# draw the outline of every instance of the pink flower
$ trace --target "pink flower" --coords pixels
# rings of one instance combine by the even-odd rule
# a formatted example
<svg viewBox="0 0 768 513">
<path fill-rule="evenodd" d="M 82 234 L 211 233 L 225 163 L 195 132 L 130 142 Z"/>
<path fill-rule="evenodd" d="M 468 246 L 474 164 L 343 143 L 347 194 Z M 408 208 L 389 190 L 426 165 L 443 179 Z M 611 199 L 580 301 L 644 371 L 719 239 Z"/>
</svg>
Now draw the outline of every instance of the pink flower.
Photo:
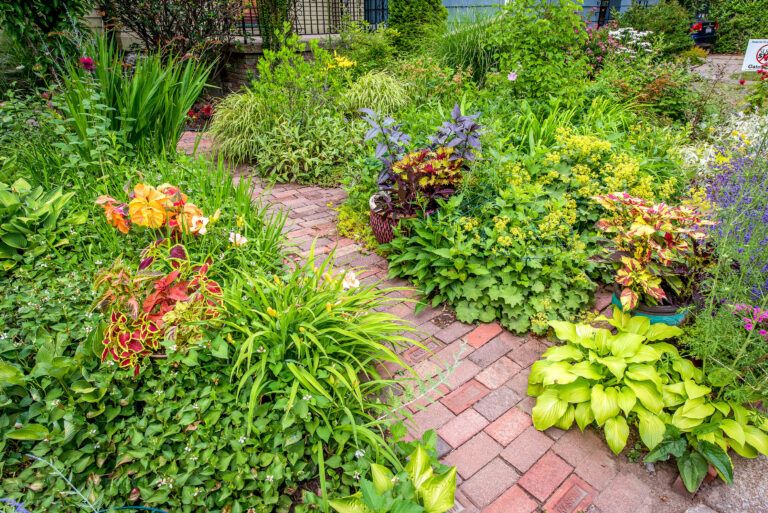
<svg viewBox="0 0 768 513">
<path fill-rule="evenodd" d="M 79 61 L 82 68 L 89 72 L 91 72 L 95 70 L 95 62 L 93 58 L 86 56 L 79 58 Z"/>
<path fill-rule="evenodd" d="M 510 81 L 516 81 L 518 77 L 516 72 L 514 70 L 507 75 L 507 79 Z"/>
</svg>

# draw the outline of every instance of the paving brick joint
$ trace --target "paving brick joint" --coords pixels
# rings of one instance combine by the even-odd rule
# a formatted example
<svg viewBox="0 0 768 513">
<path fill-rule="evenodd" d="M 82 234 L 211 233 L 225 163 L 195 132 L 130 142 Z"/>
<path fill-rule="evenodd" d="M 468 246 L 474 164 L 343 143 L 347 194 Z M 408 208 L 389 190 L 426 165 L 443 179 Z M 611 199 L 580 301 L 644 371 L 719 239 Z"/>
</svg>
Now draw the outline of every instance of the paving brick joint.
<svg viewBox="0 0 768 513">
<path fill-rule="evenodd" d="M 575 427 L 567 432 L 555 429 L 539 432 L 532 426 L 531 409 L 535 401 L 526 394 L 527 377 L 531 366 L 551 343 L 539 337 L 513 335 L 496 323 L 470 325 L 459 322 L 448 308 L 431 309 L 417 316 L 410 302 L 393 302 L 387 311 L 416 325 L 427 349 L 404 350 L 403 357 L 425 380 L 450 371 L 440 386 L 411 406 L 410 437 L 420 437 L 428 428 L 437 431 L 442 462 L 457 466 L 459 478 L 456 511 L 491 513 L 574 513 L 580 511 L 595 513 L 681 513 L 698 503 L 688 498 L 676 498 L 671 481 L 657 476 L 655 483 L 638 477 L 643 465 L 627 464 L 626 458 L 610 453 L 600 433 L 593 431 L 582 433 Z M 254 200 L 268 203 L 270 211 L 286 213 L 285 233 L 297 259 L 306 259 L 312 246 L 319 259 L 334 251 L 337 268 L 355 268 L 366 282 L 377 281 L 383 287 L 407 285 L 401 280 L 389 280 L 386 259 L 368 251 L 358 243 L 337 234 L 335 207 L 345 200 L 346 194 L 341 189 L 280 183 L 271 187 L 241 172 L 238 179 L 252 179 Z M 602 290 L 597 294 L 596 305 L 602 309 L 609 309 L 609 294 Z M 195 135 L 185 134 L 179 147 L 191 154 Z M 401 369 L 387 367 L 380 369 L 394 375 Z M 197 150 L 210 148 L 210 143 L 204 140 Z M 403 293 L 398 298 L 413 297 L 411 293 Z"/>
</svg>

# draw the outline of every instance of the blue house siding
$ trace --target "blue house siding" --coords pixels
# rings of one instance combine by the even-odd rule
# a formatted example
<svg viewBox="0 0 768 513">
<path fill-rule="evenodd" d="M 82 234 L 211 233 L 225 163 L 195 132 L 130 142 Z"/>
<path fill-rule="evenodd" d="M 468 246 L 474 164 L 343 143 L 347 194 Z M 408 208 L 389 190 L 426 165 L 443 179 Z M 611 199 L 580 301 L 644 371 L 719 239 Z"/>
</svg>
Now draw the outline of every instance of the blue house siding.
<svg viewBox="0 0 768 513">
<path fill-rule="evenodd" d="M 448 10 L 450 19 L 460 18 L 467 15 L 471 16 L 473 12 L 484 13 L 490 13 L 502 5 L 516 0 L 499 1 L 501 0 L 443 0 L 443 4 Z M 584 0 L 584 18 L 588 21 L 593 22 L 597 22 L 599 9 L 601 4 L 601 0 Z M 622 12 L 628 9 L 632 3 L 632 0 L 610 0 L 608 8 L 608 15 L 606 19 L 610 19 L 610 14 L 614 9 Z M 658 0 L 643 0 L 644 4 L 651 5 L 658 3 Z M 541 0 L 551 2 L 552 0 Z"/>
</svg>

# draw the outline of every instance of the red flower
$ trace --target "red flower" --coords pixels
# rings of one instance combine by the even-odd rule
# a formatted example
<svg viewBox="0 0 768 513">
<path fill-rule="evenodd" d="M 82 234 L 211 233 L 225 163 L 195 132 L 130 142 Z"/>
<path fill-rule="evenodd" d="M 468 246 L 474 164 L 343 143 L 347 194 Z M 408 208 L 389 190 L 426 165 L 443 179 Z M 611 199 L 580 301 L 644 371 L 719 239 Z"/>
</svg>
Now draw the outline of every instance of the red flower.
<svg viewBox="0 0 768 513">
<path fill-rule="evenodd" d="M 91 72 L 95 70 L 95 62 L 93 58 L 86 56 L 82 57 L 81 57 L 79 61 L 82 68 L 89 72 Z"/>
<path fill-rule="evenodd" d="M 193 110 L 195 109 L 191 109 L 187 112 L 187 116 L 192 119 L 196 119 L 197 115 L 197 113 Z"/>
<path fill-rule="evenodd" d="M 746 80 L 742 78 L 742 79 L 739 80 L 739 84 L 743 86 L 744 84 L 745 86 Z"/>
<path fill-rule="evenodd" d="M 213 108 L 211 104 L 207 104 L 202 107 L 201 106 L 200 112 L 204 117 L 208 117 L 209 119 L 213 114 Z"/>
</svg>

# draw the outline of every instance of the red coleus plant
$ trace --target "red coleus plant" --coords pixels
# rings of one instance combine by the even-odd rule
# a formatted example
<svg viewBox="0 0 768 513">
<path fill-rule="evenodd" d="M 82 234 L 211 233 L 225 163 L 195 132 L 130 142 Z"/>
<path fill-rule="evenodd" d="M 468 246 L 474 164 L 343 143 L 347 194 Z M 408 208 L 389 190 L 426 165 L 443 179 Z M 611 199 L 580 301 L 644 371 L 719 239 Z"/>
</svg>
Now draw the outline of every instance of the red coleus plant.
<svg viewBox="0 0 768 513">
<path fill-rule="evenodd" d="M 135 376 L 139 373 L 141 361 L 144 357 L 162 352 L 162 341 L 169 341 L 176 350 L 184 350 L 202 337 L 201 322 L 218 317 L 222 300 L 222 292 L 219 284 L 208 276 L 211 260 L 201 264 L 191 263 L 183 246 L 177 244 L 169 248 L 165 241 L 159 241 L 146 250 L 139 270 L 135 272 L 119 260 L 109 269 L 99 275 L 96 281 L 96 288 L 101 291 L 99 306 L 109 312 L 109 323 L 104 332 L 102 361 L 116 362 L 121 368 L 132 368 Z"/>
<path fill-rule="evenodd" d="M 615 281 L 621 287 L 620 300 L 624 310 L 631 310 L 641 302 L 652 305 L 672 302 L 671 293 L 679 300 L 691 299 L 693 283 L 706 263 L 706 248 L 702 241 L 706 236 L 705 227 L 713 224 L 705 218 L 701 209 L 691 204 L 672 206 L 662 203 L 654 205 L 625 193 L 597 196 L 593 198 L 610 213 L 610 217 L 600 220 L 597 224 L 598 229 L 612 236 L 609 246 L 616 275 Z"/>
</svg>

